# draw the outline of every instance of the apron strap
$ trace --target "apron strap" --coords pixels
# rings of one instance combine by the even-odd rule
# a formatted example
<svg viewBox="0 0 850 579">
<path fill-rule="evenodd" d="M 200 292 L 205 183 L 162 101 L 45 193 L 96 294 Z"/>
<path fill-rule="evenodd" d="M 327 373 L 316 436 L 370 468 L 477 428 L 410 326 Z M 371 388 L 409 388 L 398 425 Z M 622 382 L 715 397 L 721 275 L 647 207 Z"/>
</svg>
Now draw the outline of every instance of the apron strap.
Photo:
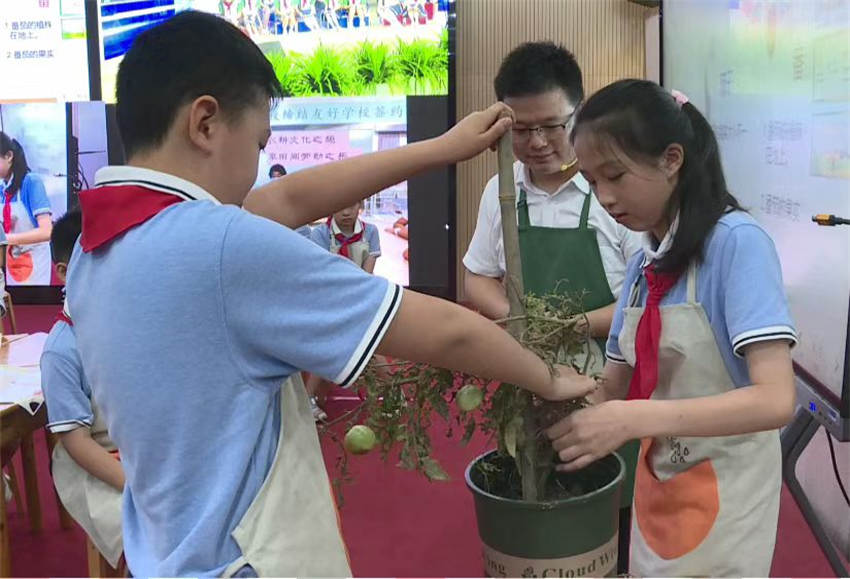
<svg viewBox="0 0 850 579">
<path fill-rule="evenodd" d="M 635 307 L 638 305 L 641 291 L 641 280 L 645 278 L 644 270 L 649 265 L 648 261 L 645 257 L 640 267 L 639 272 L 631 286 L 629 296 L 627 303 L 627 307 Z M 621 291 L 625 291 L 625 287 L 624 289 Z"/>
<path fill-rule="evenodd" d="M 524 189 L 520 187 L 519 192 L 520 192 L 517 204 L 518 220 L 518 226 L 522 228 L 526 228 L 530 227 L 530 223 L 526 193 Z"/>
<path fill-rule="evenodd" d="M 695 260 L 691 260 L 688 268 L 687 279 L 687 299 L 688 303 L 696 303 L 696 270 L 697 268 Z"/>
<path fill-rule="evenodd" d="M 586 193 L 584 202 L 582 208 L 579 225 L 579 229 L 587 229 L 589 214 L 591 203 L 591 199 L 592 193 Z"/>
<path fill-rule="evenodd" d="M 641 271 L 634 281 L 631 286 L 628 302 L 627 303 L 629 307 L 635 307 L 638 303 L 639 298 L 640 294 L 640 282 L 644 275 L 643 272 L 643 268 L 641 268 Z"/>
</svg>

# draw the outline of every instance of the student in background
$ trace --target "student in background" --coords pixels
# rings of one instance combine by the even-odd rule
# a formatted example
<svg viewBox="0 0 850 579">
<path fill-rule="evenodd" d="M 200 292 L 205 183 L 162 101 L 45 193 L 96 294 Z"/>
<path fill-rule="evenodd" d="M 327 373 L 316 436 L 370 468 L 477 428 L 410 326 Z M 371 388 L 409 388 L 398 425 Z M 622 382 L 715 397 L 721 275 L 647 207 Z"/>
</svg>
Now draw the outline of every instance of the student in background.
<svg viewBox="0 0 850 579">
<path fill-rule="evenodd" d="M 377 0 L 377 5 L 376 9 L 378 17 L 376 19 L 377 22 L 384 26 L 397 26 L 399 23 L 397 13 L 393 10 L 394 4 L 398 0 L 394 0 L 392 5 L 389 0 Z"/>
<path fill-rule="evenodd" d="M 0 131 L 0 190 L 3 196 L 2 226 L 6 235 L 7 243 L 5 254 L 8 285 L 51 285 L 51 267 L 49 242 L 52 228 L 51 208 L 42 179 L 30 170 L 25 153 L 19 142 Z"/>
<path fill-rule="evenodd" d="M 324 9 L 325 8 L 314 5 L 314 0 L 300 0 L 300 4 L 299 13 L 301 22 L 303 22 L 311 32 L 318 30 L 320 26 L 317 18 Z"/>
<path fill-rule="evenodd" d="M 782 479 L 779 428 L 789 421 L 796 403 L 790 348 L 797 340 L 784 291 L 780 265 L 773 242 L 763 228 L 743 210 L 727 188 L 716 138 L 706 118 L 681 93 L 670 94 L 652 81 L 622 80 L 597 91 L 579 111 L 572 135 L 581 170 L 601 204 L 619 222 L 643 234 L 644 248 L 630 262 L 607 344 L 608 359 L 595 406 L 572 414 L 549 430 L 565 470 L 576 470 L 606 455 L 630 438 L 643 440 L 638 463 L 631 547 L 631 572 L 638 577 L 701 576 L 769 576 L 776 536 Z"/>
<path fill-rule="evenodd" d="M 340 25 L 338 20 L 339 0 L 326 0 L 326 5 L 324 13 L 325 21 L 329 29 L 339 29 Z"/>
<path fill-rule="evenodd" d="M 60 438 L 52 454 L 52 475 L 57 492 L 65 508 L 85 531 L 99 551 L 114 569 L 118 568 L 123 548 L 121 524 L 121 502 L 125 478 L 116 447 L 109 437 L 102 414 L 91 399 L 92 394 L 76 348 L 76 339 L 72 321 L 61 312 L 46 340 L 40 364 L 43 390 L 48 414 L 48 429 Z M 51 233 L 50 249 L 57 276 L 64 283 L 74 245 L 81 232 L 82 220 L 79 210 L 69 212 L 56 222 Z"/>
<path fill-rule="evenodd" d="M 332 253 L 337 254 L 350 260 L 368 273 L 373 273 L 377 258 L 381 256 L 380 238 L 379 231 L 375 225 L 362 221 L 359 217 L 362 206 L 362 200 L 335 213 L 322 224 L 313 228 L 311 238 L 314 242 Z"/>
<path fill-rule="evenodd" d="M 305 370 L 347 387 L 355 382 L 374 352 L 518 384 L 547 399 L 567 399 L 588 394 L 563 387 L 572 383 L 569 368 L 550 368 L 495 324 L 456 304 L 405 290 L 328 253 L 290 230 L 354 203 L 421 172 L 469 158 L 492 146 L 511 125 L 508 108 L 500 104 L 465 118 L 444 135 L 402 147 L 302 170 L 253 190 L 260 153 L 270 137 L 270 105 L 283 93 L 268 59 L 248 37 L 218 16 L 187 10 L 139 34 L 121 63 L 117 77 L 117 119 L 129 164 L 99 170 L 96 189 L 80 193 L 84 229 L 69 269 L 67 300 L 80 354 L 96 402 L 105 411 L 109 432 L 121 450 L 126 476 L 123 507 L 125 555 L 133 576 L 351 576 L 316 429 L 299 372 Z"/>
<path fill-rule="evenodd" d="M 347 19 L 349 28 L 354 28 L 354 19 L 358 17 L 358 27 L 362 27 L 366 26 L 365 18 L 368 13 L 368 7 L 365 7 L 362 0 L 349 0 Z"/>
</svg>

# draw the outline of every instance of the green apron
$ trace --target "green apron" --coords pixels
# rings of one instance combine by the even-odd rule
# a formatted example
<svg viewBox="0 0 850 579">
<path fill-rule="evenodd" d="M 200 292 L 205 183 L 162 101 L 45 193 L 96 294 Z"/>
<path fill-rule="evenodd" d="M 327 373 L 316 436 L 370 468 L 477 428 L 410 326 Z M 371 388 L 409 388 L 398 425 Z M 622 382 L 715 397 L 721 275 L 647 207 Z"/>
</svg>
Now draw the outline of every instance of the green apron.
<svg viewBox="0 0 850 579">
<path fill-rule="evenodd" d="M 582 303 L 585 311 L 592 311 L 615 302 L 605 273 L 598 243 L 596 230 L 588 226 L 588 220 L 592 194 L 586 194 L 582 209 L 578 228 L 558 228 L 534 226 L 530 224 L 526 192 L 521 188 L 517 205 L 519 242 L 522 264 L 524 292 L 543 296 L 557 289 L 565 293 L 583 294 Z M 627 443 L 617 451 L 627 464 L 627 475 L 623 488 L 621 507 L 630 507 L 633 499 L 634 477 L 640 441 L 635 440 Z M 600 367 L 604 360 L 605 339 L 596 339 Z"/>
</svg>

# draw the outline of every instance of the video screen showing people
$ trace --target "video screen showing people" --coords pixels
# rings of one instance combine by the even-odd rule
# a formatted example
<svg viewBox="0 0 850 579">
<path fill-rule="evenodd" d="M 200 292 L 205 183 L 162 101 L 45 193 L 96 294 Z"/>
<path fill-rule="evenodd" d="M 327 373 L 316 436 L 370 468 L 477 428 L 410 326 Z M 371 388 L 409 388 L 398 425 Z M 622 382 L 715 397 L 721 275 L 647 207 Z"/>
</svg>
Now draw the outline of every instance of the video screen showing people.
<svg viewBox="0 0 850 579">
<path fill-rule="evenodd" d="M 90 96 L 84 0 L 3 0 L 0 4 L 0 69 L 3 79 L 0 83 L 0 102 L 32 102 L 88 100 Z"/>
<path fill-rule="evenodd" d="M 0 193 L 5 261 L 5 281 L 7 286 L 38 286 L 59 285 L 52 268 L 49 244 L 51 224 L 67 212 L 69 203 L 69 190 L 76 192 L 94 181 L 94 171 L 107 164 L 105 105 L 100 102 L 79 102 L 68 105 L 61 103 L 25 103 L 0 105 Z M 68 113 L 72 132 L 68 135 Z M 72 172 L 69 179 L 69 157 Z M 69 156 L 69 142 L 73 153 Z"/>
<path fill-rule="evenodd" d="M 194 9 L 217 14 L 231 21 L 253 39 L 269 59 L 286 94 L 295 97 L 318 96 L 448 95 L 448 0 L 134 0 L 99 0 L 102 96 L 109 103 L 115 99 L 115 80 L 120 61 L 138 34 L 184 10 Z"/>
<path fill-rule="evenodd" d="M 272 135 L 260 159 L 256 186 L 262 185 L 277 177 L 306 168 L 359 155 L 398 147 L 407 144 L 406 101 L 404 97 L 323 98 L 285 99 L 272 110 Z M 336 247 L 338 234 L 347 239 L 357 236 L 368 256 L 375 257 L 372 272 L 403 286 L 409 285 L 407 183 L 403 182 L 368 198 L 354 210 L 325 218 L 298 231 L 326 248 Z"/>
</svg>

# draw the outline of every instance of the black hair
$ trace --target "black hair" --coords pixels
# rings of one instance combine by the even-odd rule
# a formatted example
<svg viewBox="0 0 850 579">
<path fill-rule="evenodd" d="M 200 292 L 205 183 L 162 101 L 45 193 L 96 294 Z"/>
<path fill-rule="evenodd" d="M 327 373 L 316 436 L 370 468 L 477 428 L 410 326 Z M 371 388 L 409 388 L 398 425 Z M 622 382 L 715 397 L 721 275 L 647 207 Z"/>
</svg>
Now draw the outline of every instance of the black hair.
<svg viewBox="0 0 850 579">
<path fill-rule="evenodd" d="M 280 164 L 275 164 L 270 167 L 269 173 L 269 177 L 272 178 L 274 173 L 276 172 L 286 176 L 287 172 L 284 166 Z"/>
<path fill-rule="evenodd" d="M 82 214 L 79 209 L 75 209 L 68 212 L 55 222 L 51 233 L 50 242 L 51 258 L 54 263 L 69 263 L 75 243 L 81 234 L 82 228 Z"/>
<path fill-rule="evenodd" d="M 11 171 L 14 180 L 6 190 L 6 194 L 13 194 L 19 191 L 25 176 L 30 171 L 23 148 L 17 140 L 10 137 L 4 132 L 0 131 L 0 156 L 6 156 L 11 150 L 13 157 Z"/>
<path fill-rule="evenodd" d="M 161 144 L 169 130 L 179 108 L 203 95 L 215 97 L 224 113 L 234 118 L 263 99 L 273 100 L 282 97 L 282 91 L 272 66 L 254 42 L 238 29 L 221 17 L 196 11 L 185 11 L 138 35 L 120 65 L 116 85 L 116 111 L 120 135 L 128 157 L 138 152 Z"/>
<path fill-rule="evenodd" d="M 494 88 L 498 100 L 502 101 L 507 97 L 518 97 L 542 94 L 555 89 L 562 89 L 573 105 L 577 105 L 585 98 L 581 70 L 574 55 L 562 46 L 550 41 L 524 43 L 513 49 L 503 60 L 494 81 Z"/>
<path fill-rule="evenodd" d="M 722 167 L 718 143 L 709 123 L 696 107 L 689 103 L 680 105 L 670 93 L 654 82 L 642 80 L 626 79 L 612 83 L 592 95 L 579 109 L 571 135 L 571 141 L 581 131 L 587 131 L 596 138 L 608 140 L 630 158 L 653 161 L 662 155 L 669 145 L 677 143 L 683 147 L 684 159 L 678 173 L 678 182 L 672 193 L 667 210 L 667 217 L 672 219 L 678 210 L 679 220 L 672 247 L 656 264 L 658 270 L 670 272 L 681 271 L 694 259 L 702 260 L 704 241 L 723 214 L 741 208 L 735 197 L 728 191 Z"/>
</svg>

